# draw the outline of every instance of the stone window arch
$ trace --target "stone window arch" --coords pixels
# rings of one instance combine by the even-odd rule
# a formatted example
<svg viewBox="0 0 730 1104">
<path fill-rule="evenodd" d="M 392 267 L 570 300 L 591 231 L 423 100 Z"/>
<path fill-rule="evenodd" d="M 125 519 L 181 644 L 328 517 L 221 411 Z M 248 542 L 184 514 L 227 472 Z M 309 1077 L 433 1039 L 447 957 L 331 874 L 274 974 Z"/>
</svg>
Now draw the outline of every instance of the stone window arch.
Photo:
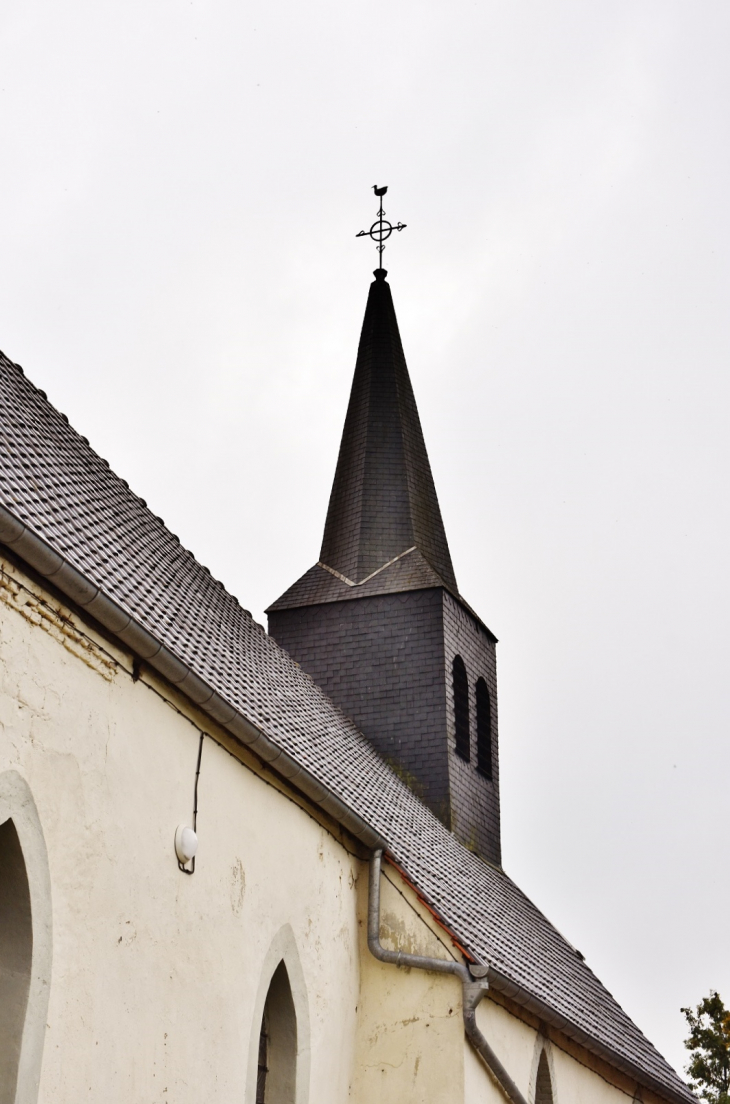
<svg viewBox="0 0 730 1104">
<path fill-rule="evenodd" d="M 463 759 L 468 762 L 470 758 L 470 740 L 469 693 L 468 678 L 465 663 L 460 655 L 456 655 L 453 660 L 452 667 L 453 700 L 454 710 L 456 752 Z"/>
<path fill-rule="evenodd" d="M 257 1071 L 256 1104 L 296 1104 L 297 1042 L 297 1020 L 292 993 L 286 966 L 282 960 L 277 967 L 271 980 L 262 1017 L 259 1038 L 259 1050 Z"/>
<path fill-rule="evenodd" d="M 551 1044 L 545 1035 L 539 1033 L 536 1037 L 530 1084 L 531 1088 L 529 1099 L 535 1104 L 558 1104 L 555 1086 L 555 1074 Z"/>
<path fill-rule="evenodd" d="M 492 729 L 491 700 L 487 684 L 484 678 L 477 679 L 475 694 L 477 738 L 477 770 L 490 781 L 493 777 L 492 766 Z"/>
<path fill-rule="evenodd" d="M 45 843 L 37 811 L 27 783 L 17 771 L 0 773 L 0 1104 L 33 1104 L 38 1095 L 48 1002 L 52 951 L 50 881 Z"/>
<path fill-rule="evenodd" d="M 275 936 L 263 961 L 257 995 L 253 1003 L 246 1096 L 247 1104 L 308 1104 L 310 1063 L 308 994 L 292 927 L 286 923 Z"/>
</svg>

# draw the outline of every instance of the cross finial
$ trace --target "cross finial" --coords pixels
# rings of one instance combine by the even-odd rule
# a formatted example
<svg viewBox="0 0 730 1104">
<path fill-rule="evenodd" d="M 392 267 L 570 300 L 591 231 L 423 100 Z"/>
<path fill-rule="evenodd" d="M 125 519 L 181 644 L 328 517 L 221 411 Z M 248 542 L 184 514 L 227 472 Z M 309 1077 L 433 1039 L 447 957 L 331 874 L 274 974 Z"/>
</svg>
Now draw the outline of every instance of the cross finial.
<svg viewBox="0 0 730 1104">
<path fill-rule="evenodd" d="M 384 218 L 385 212 L 383 208 L 383 197 L 387 191 L 387 186 L 375 186 L 372 187 L 376 195 L 380 200 L 380 205 L 378 213 L 378 219 L 373 223 L 368 231 L 360 231 L 356 237 L 368 236 L 375 242 L 379 255 L 379 271 L 382 271 L 382 257 L 386 241 L 391 235 L 393 231 L 400 231 L 407 226 L 401 223 L 394 225 Z"/>
</svg>

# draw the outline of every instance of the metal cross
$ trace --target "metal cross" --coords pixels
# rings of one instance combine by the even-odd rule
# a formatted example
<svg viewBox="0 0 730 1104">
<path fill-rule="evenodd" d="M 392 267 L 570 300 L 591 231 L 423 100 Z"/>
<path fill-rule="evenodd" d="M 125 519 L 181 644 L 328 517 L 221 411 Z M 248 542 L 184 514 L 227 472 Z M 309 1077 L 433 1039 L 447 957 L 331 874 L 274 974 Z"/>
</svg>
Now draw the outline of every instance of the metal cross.
<svg viewBox="0 0 730 1104">
<path fill-rule="evenodd" d="M 373 223 L 368 231 L 360 231 L 355 237 L 369 236 L 375 242 L 379 255 L 379 265 L 382 270 L 382 256 L 386 241 L 391 235 L 393 231 L 400 231 L 407 226 L 401 223 L 394 225 L 384 218 L 385 212 L 383 208 L 383 197 L 387 191 L 387 186 L 379 187 L 373 185 L 373 190 L 380 200 L 378 219 Z"/>
</svg>

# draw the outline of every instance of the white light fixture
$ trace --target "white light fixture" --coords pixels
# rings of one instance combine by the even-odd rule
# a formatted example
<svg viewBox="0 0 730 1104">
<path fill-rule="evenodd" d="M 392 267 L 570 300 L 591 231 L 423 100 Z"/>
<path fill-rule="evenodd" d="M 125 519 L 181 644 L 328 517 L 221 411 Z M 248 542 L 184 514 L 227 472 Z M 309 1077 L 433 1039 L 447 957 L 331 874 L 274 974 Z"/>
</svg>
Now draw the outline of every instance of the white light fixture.
<svg viewBox="0 0 730 1104">
<path fill-rule="evenodd" d="M 195 831 L 189 826 L 181 825 L 176 828 L 174 843 L 176 855 L 180 863 L 185 864 L 189 862 L 195 857 L 198 846 L 198 839 Z"/>
</svg>

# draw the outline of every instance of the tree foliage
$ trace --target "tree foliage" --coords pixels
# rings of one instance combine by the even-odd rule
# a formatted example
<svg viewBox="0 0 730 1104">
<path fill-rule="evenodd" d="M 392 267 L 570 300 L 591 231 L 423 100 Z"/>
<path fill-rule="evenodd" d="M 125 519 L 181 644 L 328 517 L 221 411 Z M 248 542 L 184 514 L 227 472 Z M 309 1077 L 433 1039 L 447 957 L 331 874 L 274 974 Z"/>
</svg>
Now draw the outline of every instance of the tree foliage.
<svg viewBox="0 0 730 1104">
<path fill-rule="evenodd" d="M 711 1104 L 730 1104 L 730 1011 L 726 1009 L 718 993 L 712 989 L 709 995 L 702 1000 L 695 1010 L 688 1008 L 681 1008 L 689 1028 L 689 1035 L 684 1044 L 690 1052 L 691 1058 L 686 1070 L 692 1091 Z"/>
</svg>

